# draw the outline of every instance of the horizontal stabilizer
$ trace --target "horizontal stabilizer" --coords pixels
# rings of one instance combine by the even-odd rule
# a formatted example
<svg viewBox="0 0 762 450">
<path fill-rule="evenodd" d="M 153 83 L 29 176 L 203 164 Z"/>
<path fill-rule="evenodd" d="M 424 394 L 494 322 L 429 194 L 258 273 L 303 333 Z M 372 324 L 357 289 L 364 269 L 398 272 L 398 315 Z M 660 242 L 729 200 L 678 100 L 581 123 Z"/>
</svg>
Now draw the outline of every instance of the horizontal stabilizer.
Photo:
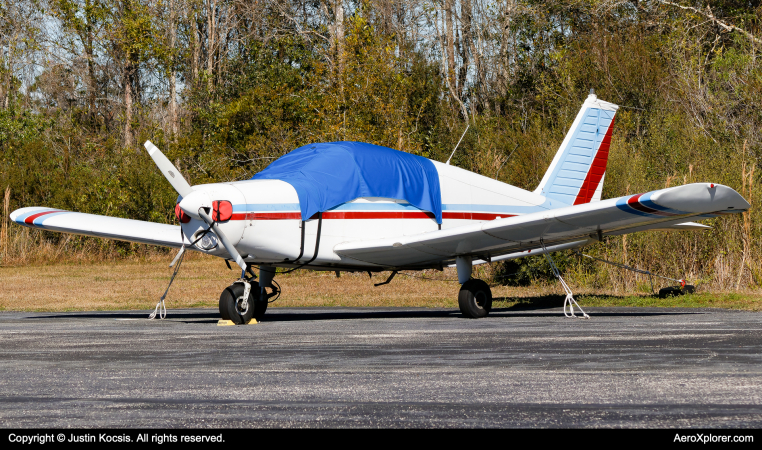
<svg viewBox="0 0 762 450">
<path fill-rule="evenodd" d="M 615 235 L 628 234 L 643 231 L 698 231 L 711 229 L 713 227 L 693 222 L 672 223 L 677 221 L 672 222 L 664 222 L 633 228 L 619 232 L 612 232 L 607 235 Z M 681 221 L 682 219 L 677 220 Z"/>
<path fill-rule="evenodd" d="M 16 210 L 10 216 L 11 220 L 21 225 L 33 228 L 127 241 L 138 243 L 178 248 L 182 246 L 181 232 L 179 226 L 128 219 L 81 213 L 41 207 L 29 207 Z"/>
<path fill-rule="evenodd" d="M 473 265 L 483 264 L 489 262 L 495 262 L 512 260 L 528 256 L 534 256 L 582 247 L 595 242 L 595 239 L 589 239 L 550 246 L 543 249 L 540 247 L 519 252 L 511 253 L 493 258 L 489 261 L 479 259 L 472 262 Z M 709 226 L 692 222 L 686 222 L 674 224 L 664 223 L 624 230 L 621 234 L 628 234 L 641 231 L 695 231 L 712 229 Z M 615 235 L 620 233 L 607 233 L 607 235 Z M 449 267 L 454 267 L 454 264 Z"/>
<path fill-rule="evenodd" d="M 686 223 L 675 224 L 667 227 L 661 228 L 667 230 L 679 230 L 688 231 L 707 230 L 712 228 L 712 227 L 705 225 L 693 222 L 684 222 Z"/>
<path fill-rule="evenodd" d="M 473 260 L 471 264 L 476 265 L 492 262 L 507 261 L 528 256 L 536 256 L 554 252 L 583 247 L 594 242 L 593 238 L 550 246 L 546 247 L 545 249 L 541 248 L 530 249 L 525 251 L 517 252 L 504 255 L 493 258 L 491 260 L 487 261 L 480 259 Z M 453 264 L 447 267 L 455 267 L 455 264 Z"/>
</svg>

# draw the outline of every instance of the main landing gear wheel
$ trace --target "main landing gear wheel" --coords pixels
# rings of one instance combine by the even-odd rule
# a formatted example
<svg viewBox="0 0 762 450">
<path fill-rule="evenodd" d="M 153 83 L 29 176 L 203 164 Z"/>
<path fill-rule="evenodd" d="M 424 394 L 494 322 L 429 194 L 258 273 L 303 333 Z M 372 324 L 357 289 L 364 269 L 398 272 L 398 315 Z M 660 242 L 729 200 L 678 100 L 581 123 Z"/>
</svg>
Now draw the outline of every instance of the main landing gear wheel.
<svg viewBox="0 0 762 450">
<path fill-rule="evenodd" d="M 492 296 L 490 287 L 484 281 L 477 279 L 471 279 L 462 285 L 460 290 L 458 299 L 460 310 L 465 317 L 472 318 L 479 318 L 487 316 L 492 306 Z"/>
<path fill-rule="evenodd" d="M 246 324 L 254 317 L 260 318 L 267 306 L 267 302 L 256 301 L 260 292 L 259 283 L 252 281 L 247 303 L 243 301 L 243 297 L 245 286 L 241 283 L 235 283 L 225 289 L 220 296 L 219 305 L 220 314 L 223 320 L 230 320 L 237 324 Z M 257 317 L 260 307 L 262 310 L 261 314 Z M 260 303 L 264 303 L 264 308 L 261 308 Z"/>
</svg>

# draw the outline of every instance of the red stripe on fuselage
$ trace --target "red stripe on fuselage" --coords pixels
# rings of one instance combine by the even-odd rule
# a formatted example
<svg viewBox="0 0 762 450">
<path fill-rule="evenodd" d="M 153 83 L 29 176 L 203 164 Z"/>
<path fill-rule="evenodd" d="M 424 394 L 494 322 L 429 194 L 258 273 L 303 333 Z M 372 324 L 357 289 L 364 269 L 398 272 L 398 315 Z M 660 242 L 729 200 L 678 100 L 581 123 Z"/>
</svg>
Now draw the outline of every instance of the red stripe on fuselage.
<svg viewBox="0 0 762 450">
<path fill-rule="evenodd" d="M 486 220 L 484 221 L 494 220 L 498 218 L 503 218 L 512 217 L 516 215 L 510 214 L 481 213 L 465 212 L 443 212 L 443 219 L 451 219 L 474 220 Z"/>
<path fill-rule="evenodd" d="M 422 211 L 386 211 L 328 211 L 323 213 L 322 218 L 331 220 L 344 219 L 434 219 L 435 217 L 433 213 Z M 301 219 L 301 214 L 298 212 L 254 212 L 250 213 L 237 213 L 232 215 L 232 220 L 276 220 Z M 443 219 L 482 220 L 493 220 L 497 218 L 504 218 L 516 216 L 512 214 L 481 213 L 463 212 L 443 212 Z M 316 215 L 311 218 L 315 219 L 319 217 Z"/>
<path fill-rule="evenodd" d="M 301 219 L 301 212 L 253 212 L 251 213 L 234 213 L 232 216 L 232 220 L 274 220 L 297 219 Z"/>
<path fill-rule="evenodd" d="M 54 210 L 52 211 L 47 211 L 31 215 L 24 220 L 24 223 L 31 224 L 33 224 L 33 222 L 36 218 L 49 214 L 60 212 L 63 212 L 59 210 Z"/>
<path fill-rule="evenodd" d="M 431 213 L 423 211 L 409 211 L 405 212 L 401 211 L 397 212 L 371 211 L 327 211 L 322 214 L 324 219 L 434 219 L 434 215 Z"/>
<path fill-rule="evenodd" d="M 579 192 L 575 200 L 574 205 L 582 204 L 590 202 L 606 170 L 609 153 L 610 144 L 615 117 L 611 122 L 609 127 L 601 143 Z"/>
</svg>

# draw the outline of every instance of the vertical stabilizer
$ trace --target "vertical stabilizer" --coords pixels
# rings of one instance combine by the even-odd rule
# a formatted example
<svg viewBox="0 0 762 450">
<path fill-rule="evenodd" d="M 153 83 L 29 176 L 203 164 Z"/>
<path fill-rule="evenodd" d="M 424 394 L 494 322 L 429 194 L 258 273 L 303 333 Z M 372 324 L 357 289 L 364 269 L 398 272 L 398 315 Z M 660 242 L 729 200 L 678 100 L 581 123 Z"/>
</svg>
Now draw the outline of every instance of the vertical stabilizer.
<svg viewBox="0 0 762 450">
<path fill-rule="evenodd" d="M 592 92 L 587 98 L 542 180 L 535 193 L 572 205 L 581 204 L 600 200 L 605 173 L 615 116 L 618 106 L 598 99 Z"/>
</svg>

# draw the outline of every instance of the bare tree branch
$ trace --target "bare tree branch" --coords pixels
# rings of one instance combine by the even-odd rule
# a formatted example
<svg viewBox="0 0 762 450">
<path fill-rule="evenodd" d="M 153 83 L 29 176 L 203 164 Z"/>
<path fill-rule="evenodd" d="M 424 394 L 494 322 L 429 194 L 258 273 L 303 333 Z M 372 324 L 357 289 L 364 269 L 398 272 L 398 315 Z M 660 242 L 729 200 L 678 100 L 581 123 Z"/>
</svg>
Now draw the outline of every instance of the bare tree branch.
<svg viewBox="0 0 762 450">
<path fill-rule="evenodd" d="M 663 0 L 656 0 L 662 4 L 677 7 L 684 10 L 688 10 L 701 15 L 707 18 L 728 32 L 737 31 L 748 37 L 749 39 L 758 44 L 762 44 L 762 40 L 758 39 L 750 33 L 734 25 L 730 25 L 716 18 L 711 10 L 710 6 L 708 4 L 705 10 L 701 10 L 690 6 L 685 6 L 675 3 Z"/>
</svg>

